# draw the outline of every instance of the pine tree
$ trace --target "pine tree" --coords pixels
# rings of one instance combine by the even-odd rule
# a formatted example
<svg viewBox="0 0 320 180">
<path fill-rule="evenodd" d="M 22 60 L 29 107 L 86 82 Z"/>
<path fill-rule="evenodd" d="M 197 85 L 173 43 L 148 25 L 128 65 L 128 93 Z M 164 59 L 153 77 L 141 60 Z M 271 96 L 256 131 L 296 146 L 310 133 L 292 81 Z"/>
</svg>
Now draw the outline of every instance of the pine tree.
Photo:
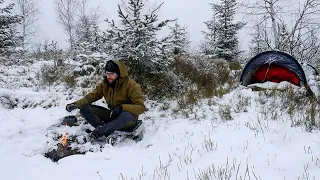
<svg viewBox="0 0 320 180">
<path fill-rule="evenodd" d="M 290 43 L 293 41 L 288 40 L 287 42 L 288 35 L 289 37 L 289 32 L 287 27 L 285 23 L 283 22 L 279 24 L 278 25 L 278 43 L 279 41 L 277 49 L 281 51 L 288 52 L 290 51 Z"/>
<path fill-rule="evenodd" d="M 102 37 L 102 33 L 98 27 L 98 21 L 100 17 L 99 11 L 97 7 L 97 9 L 89 9 L 88 6 L 89 8 L 88 0 L 83 0 L 79 3 L 78 8 L 78 16 L 75 28 L 75 48 L 77 52 L 77 54 L 82 54 L 90 55 L 95 52 L 102 52 L 102 43 L 101 41 Z"/>
<path fill-rule="evenodd" d="M 267 40 L 268 42 L 265 30 L 265 26 L 261 25 L 262 24 L 258 24 L 253 28 L 254 32 L 250 35 L 252 35 L 252 39 L 250 43 L 251 43 L 250 48 L 251 57 L 252 56 L 254 56 L 262 52 L 267 50 L 268 48 L 268 46 L 266 42 Z"/>
<path fill-rule="evenodd" d="M 216 14 L 214 11 L 213 16 L 209 21 L 204 22 L 206 26 L 207 30 L 208 31 L 202 31 L 202 32 L 204 35 L 204 40 L 203 44 L 201 48 L 203 53 L 206 55 L 213 55 L 213 57 L 216 50 L 217 33 L 218 25 L 216 21 Z M 212 9 L 213 11 L 215 10 L 213 9 Z"/>
<path fill-rule="evenodd" d="M 167 41 L 171 43 L 170 51 L 175 55 L 186 53 L 188 50 L 190 42 L 188 36 L 187 27 L 184 27 L 180 25 L 176 22 L 174 26 L 169 26 L 170 32 L 170 34 Z"/>
<path fill-rule="evenodd" d="M 15 28 L 16 25 L 21 21 L 21 17 L 17 15 L 12 15 L 12 11 L 14 6 L 14 4 L 10 4 L 4 8 L 0 8 L 0 54 L 9 56 L 10 55 L 15 51 L 15 46 L 16 48 L 19 44 L 20 37 L 19 37 L 16 29 Z M 4 0 L 0 0 L 0 4 L 1 4 L 5 1 Z"/>
<path fill-rule="evenodd" d="M 76 50 L 77 54 L 84 54 L 89 55 L 95 52 L 101 52 L 103 51 L 102 38 L 102 33 L 96 24 L 93 24 L 87 27 L 79 28 L 76 33 L 77 33 L 76 42 Z"/>
<path fill-rule="evenodd" d="M 240 22 L 236 23 L 233 22 L 235 13 L 236 5 L 237 5 L 236 0 L 220 0 L 222 4 L 211 4 L 213 9 L 217 14 L 217 38 L 216 40 L 214 54 L 215 54 L 217 58 L 222 58 L 228 60 L 234 60 L 235 57 L 240 53 L 238 49 L 238 38 L 236 37 L 237 33 L 244 25 L 244 24 Z"/>
<path fill-rule="evenodd" d="M 166 52 L 165 48 L 170 44 L 164 40 L 157 40 L 157 33 L 171 21 L 167 20 L 158 22 L 158 11 L 162 4 L 149 13 L 143 13 L 145 5 L 141 0 L 129 0 L 127 5 L 122 8 L 118 5 L 118 14 L 121 20 L 121 24 L 116 25 L 114 21 L 106 20 L 110 25 L 110 30 L 107 30 L 105 40 L 107 45 L 106 49 L 113 57 L 125 60 L 127 65 L 136 71 L 142 71 L 146 72 L 157 71 L 166 67 L 171 63 L 164 52 Z"/>
</svg>

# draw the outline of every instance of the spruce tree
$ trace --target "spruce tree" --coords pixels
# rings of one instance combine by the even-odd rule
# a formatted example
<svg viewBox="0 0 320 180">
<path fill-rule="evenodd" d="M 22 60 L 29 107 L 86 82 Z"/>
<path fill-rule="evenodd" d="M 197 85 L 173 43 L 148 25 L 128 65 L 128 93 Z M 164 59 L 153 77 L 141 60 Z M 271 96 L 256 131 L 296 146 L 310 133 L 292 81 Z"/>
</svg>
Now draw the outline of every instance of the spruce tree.
<svg viewBox="0 0 320 180">
<path fill-rule="evenodd" d="M 89 9 L 89 4 L 88 0 L 81 0 L 78 5 L 77 12 L 78 13 L 75 25 L 75 48 L 77 52 L 78 56 L 79 54 L 81 55 L 85 54 L 86 55 L 90 55 L 97 52 L 101 52 L 103 51 L 102 46 L 102 33 L 98 26 L 98 22 L 100 17 L 100 12 L 98 8 L 94 9 Z"/>
<path fill-rule="evenodd" d="M 173 25 L 175 26 L 169 26 L 170 32 L 170 34 L 167 41 L 171 43 L 170 50 L 174 55 L 182 54 L 187 52 L 189 47 L 190 42 L 188 36 L 187 27 L 184 27 L 180 25 L 177 22 Z"/>
<path fill-rule="evenodd" d="M 254 56 L 262 52 L 267 50 L 268 48 L 268 41 L 265 30 L 265 26 L 260 24 L 258 24 L 253 27 L 254 32 L 250 35 L 252 35 L 252 40 L 250 42 L 250 52 L 251 56 Z"/>
<path fill-rule="evenodd" d="M 236 56 L 240 53 L 238 49 L 238 39 L 236 36 L 238 32 L 244 25 L 242 22 L 233 23 L 235 14 L 236 6 L 237 5 L 236 0 L 220 0 L 221 4 L 215 4 L 213 3 L 211 4 L 214 12 L 217 14 L 217 27 L 215 47 L 214 51 L 214 55 L 218 58 L 222 58 L 228 60 L 234 60 Z"/>
<path fill-rule="evenodd" d="M 217 34 L 218 24 L 216 21 L 216 14 L 214 10 L 215 9 L 211 9 L 213 10 L 213 15 L 211 19 L 205 22 L 204 22 L 206 26 L 207 30 L 208 31 L 202 31 L 202 32 L 204 36 L 204 40 L 203 44 L 201 48 L 203 53 L 206 55 L 210 55 L 214 56 L 215 50 L 216 52 L 216 48 Z"/>
<path fill-rule="evenodd" d="M 90 55 L 93 53 L 97 52 L 101 52 L 103 51 L 102 47 L 103 47 L 102 37 L 102 33 L 96 24 L 92 24 L 92 25 L 85 27 L 78 28 L 76 32 L 77 36 L 76 37 L 76 50 L 77 54 L 82 54 Z"/>
<path fill-rule="evenodd" d="M 106 50 L 115 58 L 121 59 L 125 60 L 127 65 L 135 71 L 140 71 L 140 73 L 147 72 L 153 72 L 158 71 L 166 67 L 171 63 L 164 52 L 166 52 L 165 48 L 169 45 L 167 41 L 157 39 L 157 33 L 170 22 L 170 20 L 160 21 L 158 19 L 158 11 L 161 5 L 156 8 L 149 13 L 144 13 L 145 9 L 145 3 L 141 0 L 129 0 L 127 4 L 124 7 L 118 6 L 118 14 L 122 22 L 118 25 L 112 20 L 106 20 L 110 25 L 110 29 L 106 33 L 105 40 L 107 45 Z"/>
<path fill-rule="evenodd" d="M 278 50 L 290 53 L 290 45 L 291 47 L 290 43 L 293 41 L 287 40 L 287 39 L 289 35 L 289 32 L 287 26 L 284 22 L 278 24 L 278 42 L 281 42 L 279 43 L 278 44 L 277 50 L 278 48 Z"/>
<path fill-rule="evenodd" d="M 0 54 L 8 56 L 12 54 L 15 50 L 15 49 L 19 44 L 20 39 L 21 41 L 21 37 L 19 37 L 16 29 L 15 28 L 17 24 L 21 21 L 21 17 L 17 15 L 13 15 L 12 12 L 14 5 L 13 3 L 3 8 L 0 8 Z M 5 0 L 0 0 L 0 6 L 4 1 Z"/>
</svg>

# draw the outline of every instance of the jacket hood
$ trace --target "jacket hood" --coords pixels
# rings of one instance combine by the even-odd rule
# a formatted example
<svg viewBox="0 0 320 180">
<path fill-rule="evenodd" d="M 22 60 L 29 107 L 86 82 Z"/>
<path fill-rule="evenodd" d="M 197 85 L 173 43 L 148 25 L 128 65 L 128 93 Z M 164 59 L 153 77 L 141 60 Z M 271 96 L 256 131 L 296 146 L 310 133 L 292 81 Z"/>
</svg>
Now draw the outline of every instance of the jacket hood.
<svg viewBox="0 0 320 180">
<path fill-rule="evenodd" d="M 127 66 L 123 63 L 118 60 L 111 60 L 118 65 L 120 72 L 120 78 L 124 78 L 128 76 L 128 73 Z"/>
</svg>

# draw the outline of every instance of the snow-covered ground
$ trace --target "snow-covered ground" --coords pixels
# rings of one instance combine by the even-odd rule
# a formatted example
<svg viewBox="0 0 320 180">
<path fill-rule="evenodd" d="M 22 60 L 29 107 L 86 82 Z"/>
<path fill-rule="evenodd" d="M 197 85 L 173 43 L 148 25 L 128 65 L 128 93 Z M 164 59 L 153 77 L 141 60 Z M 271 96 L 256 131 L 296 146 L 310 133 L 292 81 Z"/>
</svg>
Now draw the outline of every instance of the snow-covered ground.
<svg viewBox="0 0 320 180">
<path fill-rule="evenodd" d="M 83 155 L 74 155 L 66 157 L 56 162 L 44 157 L 44 153 L 54 148 L 54 133 L 82 134 L 81 127 L 55 127 L 54 125 L 60 122 L 62 117 L 76 114 L 77 112 L 69 113 L 65 111 L 65 104 L 76 99 L 78 97 L 69 98 L 57 90 L 35 92 L 32 88 L 20 88 L 10 89 L 3 85 L 0 89 L 0 97 L 5 94 L 7 98 L 2 98 L 0 106 L 0 179 L 56 180 L 61 179 L 93 180 L 134 179 L 154 180 L 207 179 L 240 179 L 287 180 L 320 179 L 320 133 L 316 129 L 308 133 L 303 126 L 293 126 L 295 118 L 291 117 L 278 106 L 279 99 L 264 97 L 258 92 L 254 92 L 250 89 L 240 87 L 222 97 L 203 100 L 183 113 L 176 113 L 177 102 L 160 102 L 146 101 L 148 110 L 139 118 L 144 121 L 145 133 L 143 139 L 137 143 L 131 140 L 123 142 L 114 146 L 106 145 L 103 149 L 86 142 L 81 148 L 92 150 Z M 6 100 L 17 98 L 15 107 L 8 106 Z M 228 112 L 230 109 L 232 120 L 224 119 L 222 111 Z M 22 104 L 27 103 L 35 104 L 35 107 L 27 107 Z M 273 102 L 275 106 L 273 110 L 267 109 L 272 107 Z M 54 106 L 50 107 L 53 102 Z"/>
</svg>

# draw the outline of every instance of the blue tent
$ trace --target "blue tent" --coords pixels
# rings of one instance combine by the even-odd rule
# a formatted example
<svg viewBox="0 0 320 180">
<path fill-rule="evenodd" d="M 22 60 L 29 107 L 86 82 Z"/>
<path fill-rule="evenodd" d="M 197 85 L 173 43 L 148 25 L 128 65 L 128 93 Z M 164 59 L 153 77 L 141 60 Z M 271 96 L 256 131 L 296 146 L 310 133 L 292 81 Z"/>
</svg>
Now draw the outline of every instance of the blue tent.
<svg viewBox="0 0 320 180">
<path fill-rule="evenodd" d="M 296 59 L 295 59 L 290 55 L 286 53 L 278 51 L 267 51 L 259 54 L 255 56 L 248 62 L 243 71 L 241 75 L 240 82 L 241 80 L 242 85 L 246 86 L 250 84 L 256 83 L 257 77 L 256 78 L 257 73 L 262 66 L 267 66 L 267 73 L 273 67 L 280 67 L 285 70 L 291 72 L 296 75 L 299 79 L 300 81 L 298 85 L 308 87 L 307 82 L 305 74 L 301 66 Z M 279 77 L 283 75 L 279 70 Z M 264 81 L 268 81 L 267 77 Z M 281 82 L 281 77 L 280 80 Z"/>
</svg>

